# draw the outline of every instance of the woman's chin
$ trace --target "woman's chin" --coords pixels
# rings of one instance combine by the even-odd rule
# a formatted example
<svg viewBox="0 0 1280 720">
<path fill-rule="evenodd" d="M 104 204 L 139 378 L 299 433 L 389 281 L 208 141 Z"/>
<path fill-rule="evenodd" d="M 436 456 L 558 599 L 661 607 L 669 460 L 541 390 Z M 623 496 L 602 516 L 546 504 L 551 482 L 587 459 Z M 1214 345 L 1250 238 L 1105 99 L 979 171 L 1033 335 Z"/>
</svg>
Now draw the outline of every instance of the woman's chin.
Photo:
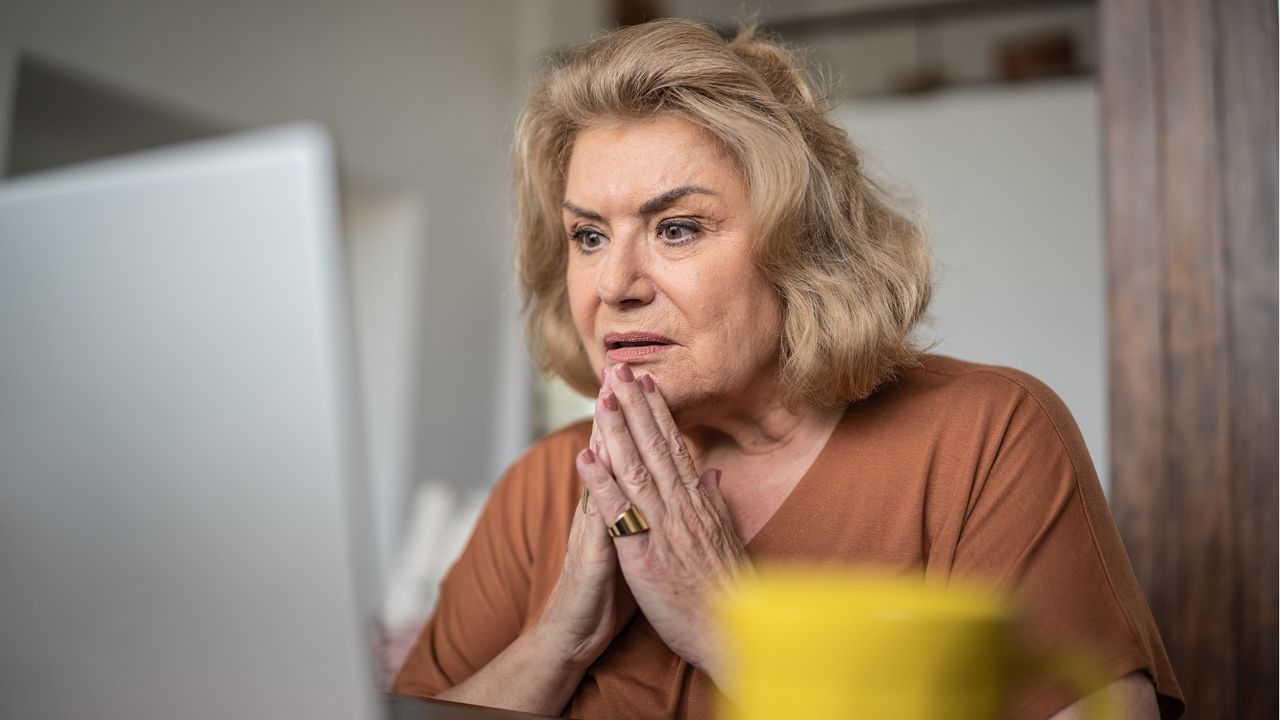
<svg viewBox="0 0 1280 720">
<path fill-rule="evenodd" d="M 708 414 L 709 406 L 708 399 L 690 391 L 676 388 L 670 390 L 662 389 L 663 398 L 678 426 L 683 427 L 689 424 L 701 422 L 705 420 Z"/>
<path fill-rule="evenodd" d="M 664 380 L 660 372 L 654 372 L 652 375 L 663 400 L 674 417 L 678 420 L 682 414 L 694 408 L 696 404 L 688 389 L 681 384 L 670 379 Z"/>
</svg>

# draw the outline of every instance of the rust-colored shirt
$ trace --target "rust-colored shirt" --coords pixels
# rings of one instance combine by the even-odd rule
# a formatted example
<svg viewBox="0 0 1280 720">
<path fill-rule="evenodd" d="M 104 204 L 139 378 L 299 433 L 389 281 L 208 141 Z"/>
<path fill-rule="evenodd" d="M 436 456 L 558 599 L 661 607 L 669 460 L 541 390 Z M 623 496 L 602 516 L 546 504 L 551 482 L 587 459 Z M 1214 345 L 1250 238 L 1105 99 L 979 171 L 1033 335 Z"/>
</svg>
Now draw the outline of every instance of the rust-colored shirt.
<svg viewBox="0 0 1280 720">
<path fill-rule="evenodd" d="M 1181 694 L 1150 612 L 1134 576 L 1081 435 L 1063 402 L 1047 387 L 1025 373 L 934 356 L 848 410 L 815 462 L 747 548 L 754 561 L 817 561 L 922 573 L 926 578 L 977 577 L 1012 590 L 1027 617 L 1031 642 L 1047 647 L 1086 647 L 1109 679 L 1140 670 L 1153 678 L 1165 719 L 1181 714 Z M 444 580 L 436 609 L 396 680 L 395 692 L 428 697 L 463 681 L 490 661 L 538 618 L 562 568 L 569 528 L 582 489 L 573 458 L 587 443 L 591 424 L 583 421 L 544 438 L 510 468 L 495 488 L 465 551 Z M 704 718 L 714 716 L 717 693 L 711 680 L 670 651 L 639 613 L 587 673 L 563 714 L 577 718 Z M 1067 688 L 1047 685 L 1030 689 L 1016 704 L 1016 718 L 1047 718 L 1076 699 Z"/>
</svg>

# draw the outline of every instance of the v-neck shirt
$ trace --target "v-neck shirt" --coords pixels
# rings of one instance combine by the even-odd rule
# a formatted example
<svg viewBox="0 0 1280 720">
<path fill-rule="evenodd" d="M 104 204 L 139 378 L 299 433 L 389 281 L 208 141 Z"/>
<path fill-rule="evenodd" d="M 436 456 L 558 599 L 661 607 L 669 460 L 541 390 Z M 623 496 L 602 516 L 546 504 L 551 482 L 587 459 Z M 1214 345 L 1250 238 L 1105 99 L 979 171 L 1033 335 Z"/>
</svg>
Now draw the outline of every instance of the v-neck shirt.
<svg viewBox="0 0 1280 720">
<path fill-rule="evenodd" d="M 1080 432 L 1062 400 L 1035 378 L 1014 370 L 930 356 L 866 399 L 850 406 L 807 471 L 746 546 L 754 564 L 802 563 L 893 572 L 945 581 L 953 578 L 978 579 L 1010 591 L 1025 616 L 1025 640 L 1039 648 L 1084 648 L 1104 676 L 1113 680 L 1143 670 L 1154 682 L 1165 719 L 1181 714 L 1182 698 L 1152 616 L 1134 576 Z M 428 697 L 459 683 L 483 667 L 537 620 L 562 570 L 569 530 L 582 488 L 574 457 L 589 442 L 590 422 L 579 422 L 543 438 L 509 469 L 495 487 L 470 541 L 442 584 L 437 607 L 397 678 L 394 691 Z M 562 714 L 576 718 L 711 718 L 719 703 L 712 681 L 669 649 L 639 612 L 588 671 Z M 1047 718 L 1077 698 L 1069 688 L 1047 684 L 1027 687 L 1014 703 L 1014 718 Z"/>
</svg>

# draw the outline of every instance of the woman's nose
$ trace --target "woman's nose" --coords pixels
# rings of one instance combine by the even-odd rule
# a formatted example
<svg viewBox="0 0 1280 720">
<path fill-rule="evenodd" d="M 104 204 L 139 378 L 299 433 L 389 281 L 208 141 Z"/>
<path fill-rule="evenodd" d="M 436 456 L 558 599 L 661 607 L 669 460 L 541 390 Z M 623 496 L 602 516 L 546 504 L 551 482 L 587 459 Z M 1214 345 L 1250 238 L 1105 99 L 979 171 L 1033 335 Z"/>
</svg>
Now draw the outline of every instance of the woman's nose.
<svg viewBox="0 0 1280 720">
<path fill-rule="evenodd" d="M 599 267 L 598 284 L 598 293 L 603 303 L 613 306 L 644 305 L 652 301 L 654 296 L 654 286 L 648 271 L 648 261 L 641 234 L 635 233 L 626 237 L 614 238 L 604 251 L 604 259 Z"/>
</svg>

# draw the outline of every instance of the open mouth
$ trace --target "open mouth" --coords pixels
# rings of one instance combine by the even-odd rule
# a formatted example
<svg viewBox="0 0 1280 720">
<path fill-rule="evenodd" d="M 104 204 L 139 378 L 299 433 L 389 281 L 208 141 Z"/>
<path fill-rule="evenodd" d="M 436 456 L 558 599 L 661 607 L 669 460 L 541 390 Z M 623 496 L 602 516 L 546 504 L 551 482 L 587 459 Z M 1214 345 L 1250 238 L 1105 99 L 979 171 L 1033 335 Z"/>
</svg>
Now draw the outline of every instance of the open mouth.
<svg viewBox="0 0 1280 720">
<path fill-rule="evenodd" d="M 670 343 L 639 341 L 621 341 L 617 342 L 606 343 L 606 349 L 610 350 L 624 348 L 648 347 L 653 346 L 669 345 Z"/>
<path fill-rule="evenodd" d="M 610 333 L 604 336 L 604 344 L 606 351 L 633 349 L 651 349 L 675 344 L 672 340 L 660 335 L 648 333 Z"/>
</svg>

